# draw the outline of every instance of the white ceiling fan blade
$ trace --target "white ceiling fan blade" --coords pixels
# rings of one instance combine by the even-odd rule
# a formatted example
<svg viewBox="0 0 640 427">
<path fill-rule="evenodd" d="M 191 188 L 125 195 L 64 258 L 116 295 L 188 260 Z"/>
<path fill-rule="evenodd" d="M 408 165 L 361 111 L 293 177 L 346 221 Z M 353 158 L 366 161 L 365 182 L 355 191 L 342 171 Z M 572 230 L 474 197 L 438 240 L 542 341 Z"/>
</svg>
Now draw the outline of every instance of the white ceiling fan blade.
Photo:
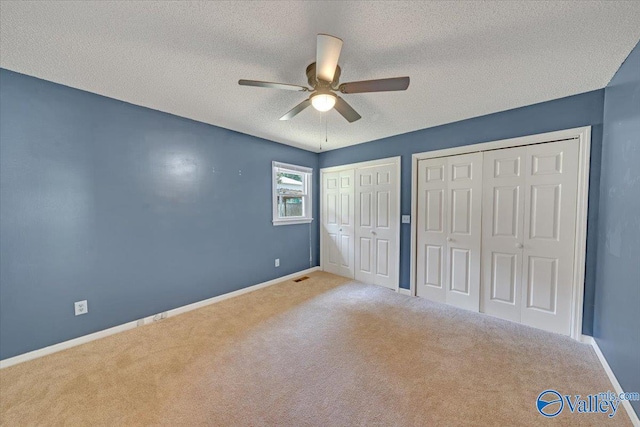
<svg viewBox="0 0 640 427">
<path fill-rule="evenodd" d="M 327 34 L 318 34 L 317 39 L 316 73 L 316 79 L 332 83 L 338 62 L 343 42 L 341 39 Z"/>
</svg>

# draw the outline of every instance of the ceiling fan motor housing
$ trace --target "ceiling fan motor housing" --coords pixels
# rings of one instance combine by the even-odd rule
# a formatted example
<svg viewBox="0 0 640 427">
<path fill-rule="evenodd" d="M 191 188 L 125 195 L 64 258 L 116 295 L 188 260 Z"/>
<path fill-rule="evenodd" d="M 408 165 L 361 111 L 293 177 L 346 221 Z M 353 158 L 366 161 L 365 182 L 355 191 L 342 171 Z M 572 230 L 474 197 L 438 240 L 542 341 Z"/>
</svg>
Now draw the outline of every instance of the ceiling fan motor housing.
<svg viewBox="0 0 640 427">
<path fill-rule="evenodd" d="M 324 82 L 326 81 L 316 79 L 316 63 L 314 62 L 309 65 L 306 69 L 306 73 L 308 80 L 309 85 L 317 90 L 327 89 L 325 90 L 337 90 L 339 79 L 341 74 L 341 70 L 340 66 L 336 66 L 334 75 L 333 82 Z"/>
</svg>

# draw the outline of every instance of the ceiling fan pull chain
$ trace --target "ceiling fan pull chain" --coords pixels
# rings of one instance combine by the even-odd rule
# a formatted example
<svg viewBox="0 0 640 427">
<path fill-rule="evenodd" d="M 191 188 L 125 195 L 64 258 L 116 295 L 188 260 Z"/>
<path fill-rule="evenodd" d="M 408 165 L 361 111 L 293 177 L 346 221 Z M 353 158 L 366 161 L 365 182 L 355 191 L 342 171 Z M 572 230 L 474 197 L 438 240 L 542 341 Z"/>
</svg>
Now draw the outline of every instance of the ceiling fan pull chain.
<svg viewBox="0 0 640 427">
<path fill-rule="evenodd" d="M 323 115 L 324 114 L 320 113 L 320 126 L 322 125 L 322 121 Z M 319 150 L 322 151 L 322 140 L 320 140 Z"/>
<path fill-rule="evenodd" d="M 325 142 L 327 145 L 328 141 L 328 114 L 325 113 Z"/>
</svg>

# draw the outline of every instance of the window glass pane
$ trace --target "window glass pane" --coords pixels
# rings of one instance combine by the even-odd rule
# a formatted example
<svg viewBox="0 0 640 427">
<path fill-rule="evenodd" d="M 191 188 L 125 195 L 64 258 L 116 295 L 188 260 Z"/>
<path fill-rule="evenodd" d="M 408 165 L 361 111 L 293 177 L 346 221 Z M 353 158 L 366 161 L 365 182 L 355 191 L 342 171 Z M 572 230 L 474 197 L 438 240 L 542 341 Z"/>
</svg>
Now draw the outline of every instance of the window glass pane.
<svg viewBox="0 0 640 427">
<path fill-rule="evenodd" d="M 303 201 L 303 197 L 287 196 L 278 196 L 278 213 L 280 218 L 300 217 L 304 216 Z"/>
<path fill-rule="evenodd" d="M 277 172 L 276 179 L 277 177 L 277 195 L 284 195 L 301 196 L 306 194 L 304 182 L 304 174 L 300 173 L 288 172 Z"/>
</svg>

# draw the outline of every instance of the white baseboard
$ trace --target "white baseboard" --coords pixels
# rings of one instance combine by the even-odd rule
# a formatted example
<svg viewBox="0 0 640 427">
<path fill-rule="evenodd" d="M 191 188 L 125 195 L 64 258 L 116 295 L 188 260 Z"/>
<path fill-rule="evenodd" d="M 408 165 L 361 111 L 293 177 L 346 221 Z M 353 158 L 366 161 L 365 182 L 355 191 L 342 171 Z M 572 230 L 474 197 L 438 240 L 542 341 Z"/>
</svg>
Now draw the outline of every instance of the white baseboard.
<svg viewBox="0 0 640 427">
<path fill-rule="evenodd" d="M 6 359 L 0 361 L 0 369 L 1 369 L 41 357 L 77 346 L 86 343 L 147 324 L 160 319 L 160 314 L 156 314 L 113 327 L 36 350 Z M 311 268 L 241 289 L 167 311 L 163 318 L 170 317 L 190 311 L 263 288 L 307 274 L 320 270 L 320 266 Z"/>
<path fill-rule="evenodd" d="M 398 293 L 409 296 L 411 296 L 411 290 L 409 289 L 402 288 L 398 288 Z"/>
<path fill-rule="evenodd" d="M 592 346 L 598 358 L 615 390 L 615 392 L 619 394 L 623 392 L 623 390 L 614 373 L 608 363 L 604 355 L 601 351 L 596 341 L 592 336 L 582 335 L 581 341 Z M 640 421 L 629 400 L 625 400 L 621 402 L 631 420 L 632 424 L 636 427 L 640 427 Z"/>
</svg>

